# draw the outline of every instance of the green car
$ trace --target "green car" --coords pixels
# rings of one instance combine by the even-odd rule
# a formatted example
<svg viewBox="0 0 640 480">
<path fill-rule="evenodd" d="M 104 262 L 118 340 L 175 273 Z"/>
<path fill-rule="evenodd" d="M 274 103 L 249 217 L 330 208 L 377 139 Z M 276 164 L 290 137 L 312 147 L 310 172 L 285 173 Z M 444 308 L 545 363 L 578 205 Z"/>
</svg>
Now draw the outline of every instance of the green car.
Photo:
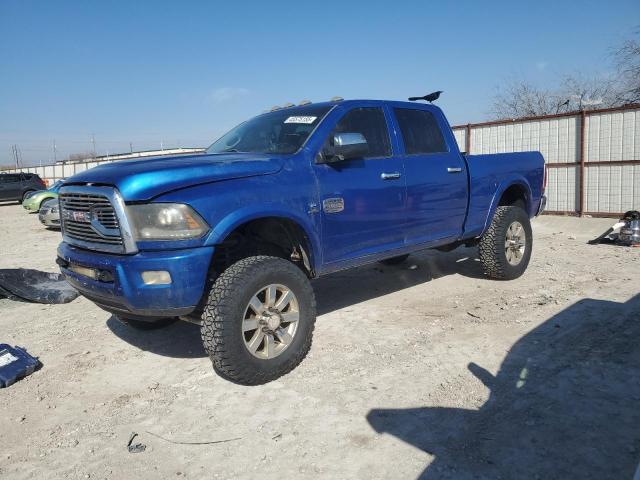
<svg viewBox="0 0 640 480">
<path fill-rule="evenodd" d="M 23 199 L 22 205 L 25 209 L 31 212 L 38 212 L 43 203 L 47 200 L 52 199 L 56 199 L 58 196 L 58 191 L 64 182 L 60 181 L 56 181 L 50 188 L 46 190 L 35 191 L 30 193 L 26 195 L 24 201 Z"/>
</svg>

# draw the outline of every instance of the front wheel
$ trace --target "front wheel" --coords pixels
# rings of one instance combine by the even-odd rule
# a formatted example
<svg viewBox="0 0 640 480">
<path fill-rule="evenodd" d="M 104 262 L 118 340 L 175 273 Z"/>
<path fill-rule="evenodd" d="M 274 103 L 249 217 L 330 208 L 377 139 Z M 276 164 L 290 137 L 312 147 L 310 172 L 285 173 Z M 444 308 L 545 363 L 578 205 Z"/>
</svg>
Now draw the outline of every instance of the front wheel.
<svg viewBox="0 0 640 480">
<path fill-rule="evenodd" d="M 224 378 L 241 385 L 260 385 L 276 379 L 290 372 L 302 361 L 310 349 L 316 314 L 315 298 L 309 279 L 295 264 L 281 258 L 268 256 L 256 256 L 243 259 L 227 268 L 216 280 L 211 289 L 202 317 L 201 333 L 204 346 L 211 359 L 216 372 Z"/>
<path fill-rule="evenodd" d="M 532 231 L 529 218 L 525 211 L 521 208 L 516 206 L 502 206 L 497 208 L 491 224 L 487 231 L 482 236 L 479 243 L 479 256 L 485 272 L 490 277 L 495 279 L 508 280 L 520 277 L 526 269 L 530 260 L 533 242 Z"/>
</svg>

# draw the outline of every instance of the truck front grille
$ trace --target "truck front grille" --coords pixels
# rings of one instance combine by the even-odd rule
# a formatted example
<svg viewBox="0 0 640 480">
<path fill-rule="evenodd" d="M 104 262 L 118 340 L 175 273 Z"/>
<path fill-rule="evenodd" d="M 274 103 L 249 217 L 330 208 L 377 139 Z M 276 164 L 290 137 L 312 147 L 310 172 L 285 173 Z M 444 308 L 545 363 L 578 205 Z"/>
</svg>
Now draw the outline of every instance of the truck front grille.
<svg viewBox="0 0 640 480">
<path fill-rule="evenodd" d="M 119 221 L 116 213 L 111 202 L 107 196 L 100 194 L 68 192 L 60 192 L 61 217 L 63 233 L 67 242 L 84 248 L 115 253 L 124 253 L 124 244 Z"/>
</svg>

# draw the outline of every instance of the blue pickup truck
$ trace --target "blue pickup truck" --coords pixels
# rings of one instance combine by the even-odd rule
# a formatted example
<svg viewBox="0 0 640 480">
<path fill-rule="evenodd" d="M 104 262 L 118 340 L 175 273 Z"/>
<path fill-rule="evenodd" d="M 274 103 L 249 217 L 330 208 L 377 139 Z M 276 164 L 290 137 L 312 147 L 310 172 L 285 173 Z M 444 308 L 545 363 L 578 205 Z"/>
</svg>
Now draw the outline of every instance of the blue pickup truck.
<svg viewBox="0 0 640 480">
<path fill-rule="evenodd" d="M 310 279 L 371 262 L 402 263 L 411 252 L 431 248 L 450 250 L 461 245 L 478 246 L 479 256 L 488 278 L 515 279 L 527 269 L 533 244 L 530 219 L 544 209 L 545 167 L 540 152 L 472 156 L 461 153 L 443 112 L 434 105 L 392 101 L 340 100 L 275 109 L 244 122 L 213 143 L 204 154 L 117 162 L 97 167 L 69 178 L 59 194 L 63 239 L 56 259 L 68 281 L 90 300 L 134 328 L 158 328 L 178 318 L 201 323 L 202 340 L 218 374 L 239 384 L 256 385 L 276 379 L 297 367 L 310 349 L 316 313 L 314 294 Z"/>
</svg>

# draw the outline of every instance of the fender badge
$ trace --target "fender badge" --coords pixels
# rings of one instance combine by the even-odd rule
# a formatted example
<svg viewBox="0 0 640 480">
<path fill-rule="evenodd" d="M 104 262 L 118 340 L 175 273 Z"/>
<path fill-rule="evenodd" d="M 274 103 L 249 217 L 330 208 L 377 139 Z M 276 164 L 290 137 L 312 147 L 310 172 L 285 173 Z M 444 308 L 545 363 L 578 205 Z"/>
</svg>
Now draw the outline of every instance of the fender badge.
<svg viewBox="0 0 640 480">
<path fill-rule="evenodd" d="M 344 210 L 344 199 L 339 197 L 337 198 L 328 198 L 323 201 L 323 211 L 326 213 L 336 213 L 340 212 Z"/>
</svg>

